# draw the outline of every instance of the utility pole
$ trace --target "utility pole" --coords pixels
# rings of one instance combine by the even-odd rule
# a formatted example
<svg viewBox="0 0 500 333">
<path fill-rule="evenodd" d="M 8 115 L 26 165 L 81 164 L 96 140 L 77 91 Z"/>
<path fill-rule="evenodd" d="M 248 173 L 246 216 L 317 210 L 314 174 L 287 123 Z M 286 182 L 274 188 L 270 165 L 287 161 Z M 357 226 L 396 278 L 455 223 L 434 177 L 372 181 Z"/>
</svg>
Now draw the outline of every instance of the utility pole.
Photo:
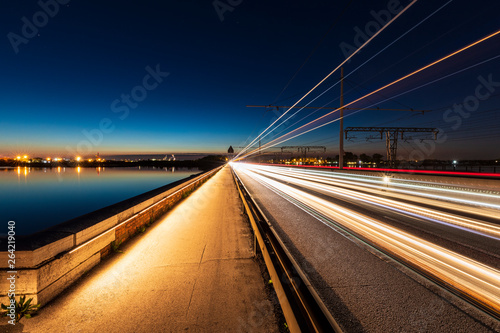
<svg viewBox="0 0 500 333">
<path fill-rule="evenodd" d="M 343 67 L 341 67 L 340 88 L 340 107 L 323 107 L 305 106 L 301 106 L 265 105 L 247 105 L 247 107 L 270 108 L 276 107 L 277 109 L 281 108 L 292 109 L 290 108 L 311 109 L 322 109 L 336 111 L 336 110 L 340 111 L 339 122 L 339 169 L 343 169 L 344 163 L 344 137 L 343 120 L 344 110 L 361 110 L 384 111 L 405 111 L 418 112 L 423 114 L 430 111 L 430 110 L 405 109 L 385 108 L 358 108 L 344 107 L 344 101 L 343 90 L 344 78 Z M 260 140 L 259 143 L 259 154 L 261 153 L 260 146 Z"/>
<path fill-rule="evenodd" d="M 340 128 L 339 135 L 339 163 L 338 165 L 340 170 L 344 169 L 343 168 L 343 159 L 344 151 L 343 142 L 344 138 L 343 121 L 343 107 L 344 103 L 343 96 L 343 67 L 341 67 L 340 89 L 340 117 L 339 124 Z"/>
</svg>

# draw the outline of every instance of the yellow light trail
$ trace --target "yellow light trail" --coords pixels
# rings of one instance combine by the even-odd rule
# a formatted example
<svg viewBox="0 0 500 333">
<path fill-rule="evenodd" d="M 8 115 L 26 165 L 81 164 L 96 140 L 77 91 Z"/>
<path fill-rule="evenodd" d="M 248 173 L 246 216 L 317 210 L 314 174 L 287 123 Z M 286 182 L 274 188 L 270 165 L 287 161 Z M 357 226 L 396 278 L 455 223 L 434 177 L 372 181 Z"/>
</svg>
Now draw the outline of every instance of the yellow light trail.
<svg viewBox="0 0 500 333">
<path fill-rule="evenodd" d="M 266 171 L 258 166 L 254 166 L 252 170 L 267 177 L 281 180 L 290 183 L 314 190 L 318 190 L 342 196 L 350 200 L 354 199 L 387 208 L 397 211 L 424 218 L 429 218 L 438 222 L 449 225 L 456 226 L 483 234 L 500 240 L 500 226 L 475 219 L 461 217 L 456 215 L 414 205 L 395 200 L 377 197 L 377 196 L 336 187 L 335 183 L 331 182 L 327 185 L 311 181 L 316 178 L 309 176 L 303 176 L 290 171 L 280 169 L 276 172 L 272 172 Z M 358 186 L 358 189 L 363 190 L 363 188 Z"/>
<path fill-rule="evenodd" d="M 241 154 L 251 146 L 260 137 L 280 119 L 312 92 L 325 81 L 334 73 L 346 63 L 356 54 L 360 51 L 374 39 L 378 35 L 383 31 L 393 22 L 400 16 L 405 12 L 419 0 L 414 0 L 409 4 L 401 11 L 373 35 L 364 43 L 359 47 L 351 54 L 340 64 L 319 82 L 294 104 L 272 123 L 263 131 L 251 142 L 236 156 L 235 160 L 237 160 L 239 155 Z"/>
<path fill-rule="evenodd" d="M 456 55 L 475 46 L 500 34 L 500 30 L 492 33 L 491 34 L 465 46 L 437 60 L 414 71 L 396 80 L 361 97 L 343 106 L 345 108 L 383 90 L 416 74 Z M 298 128 L 271 141 L 265 144 L 261 147 L 253 150 L 241 156 L 238 155 L 234 160 L 237 161 L 242 159 L 259 151 L 272 147 L 272 144 L 276 142 L 284 137 L 295 133 L 301 129 L 308 126 L 313 124 L 326 117 L 338 111 L 340 109 L 336 109 L 303 125 Z M 295 136 L 294 137 L 310 132 L 308 131 Z M 268 128 L 274 124 L 273 122 Z M 320 125 L 314 129 L 321 127 Z M 298 104 L 302 99 L 297 102 Z M 254 140 L 252 143 L 256 141 Z"/>
<path fill-rule="evenodd" d="M 430 182 L 400 179 L 394 178 L 391 183 L 391 187 L 387 186 L 390 178 L 373 176 L 325 172 L 314 170 L 276 168 L 268 166 L 255 166 L 256 168 L 270 171 L 277 170 L 281 173 L 287 173 L 293 176 L 300 175 L 306 179 L 319 181 L 327 184 L 334 185 L 342 184 L 342 186 L 354 189 L 361 189 L 366 192 L 370 192 L 379 195 L 381 190 L 385 191 L 384 195 L 396 198 L 401 199 L 402 195 L 410 195 L 403 198 L 414 201 L 416 196 L 420 197 L 418 202 L 422 203 L 435 204 L 435 199 L 440 201 L 439 205 L 465 212 L 473 212 L 479 215 L 490 218 L 500 219 L 500 195 L 468 191 L 458 189 L 448 186 L 444 188 L 440 187 L 429 187 L 432 186 L 442 186 L 444 185 Z M 460 198 L 455 196 L 472 196 L 474 200 Z M 438 193 L 426 193 L 430 191 Z M 422 197 L 429 198 L 430 200 L 422 198 Z M 477 206 L 481 208 L 473 207 Z"/>
<path fill-rule="evenodd" d="M 280 195 L 285 194 L 345 227 L 381 249 L 405 261 L 451 286 L 497 314 L 500 314 L 500 271 L 496 269 L 415 236 L 375 219 L 356 212 L 290 186 L 286 185 L 254 172 L 255 168 L 244 165 L 234 165 L 235 171 L 243 173 L 256 180 Z"/>
</svg>

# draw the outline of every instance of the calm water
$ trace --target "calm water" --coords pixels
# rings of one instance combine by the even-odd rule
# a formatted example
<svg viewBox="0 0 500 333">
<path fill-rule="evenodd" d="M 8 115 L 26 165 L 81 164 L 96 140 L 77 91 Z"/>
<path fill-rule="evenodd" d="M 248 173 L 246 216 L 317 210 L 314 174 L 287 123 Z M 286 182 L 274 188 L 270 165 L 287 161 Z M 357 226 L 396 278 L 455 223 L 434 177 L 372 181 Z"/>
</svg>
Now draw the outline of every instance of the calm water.
<svg viewBox="0 0 500 333">
<path fill-rule="evenodd" d="M 16 222 L 16 234 L 23 235 L 35 232 L 121 201 L 201 172 L 197 169 L 123 168 L 70 168 L 34 169 L 22 168 L 0 169 L 0 235 L 5 235 L 7 231 L 7 222 L 11 220 Z"/>
</svg>

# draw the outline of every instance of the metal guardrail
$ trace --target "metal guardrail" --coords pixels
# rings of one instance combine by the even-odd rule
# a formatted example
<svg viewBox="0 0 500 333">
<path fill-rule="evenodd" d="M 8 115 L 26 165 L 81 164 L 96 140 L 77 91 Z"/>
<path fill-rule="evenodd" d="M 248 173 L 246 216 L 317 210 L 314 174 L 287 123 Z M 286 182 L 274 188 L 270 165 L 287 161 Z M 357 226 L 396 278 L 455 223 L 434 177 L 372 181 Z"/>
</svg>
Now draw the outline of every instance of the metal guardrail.
<svg viewBox="0 0 500 333">
<path fill-rule="evenodd" d="M 324 304 L 304 273 L 286 248 L 281 240 L 236 173 L 232 170 L 236 185 L 253 229 L 256 243 L 259 247 L 270 275 L 288 326 L 291 332 L 343 332 Z"/>
<path fill-rule="evenodd" d="M 307 331 L 324 332 L 342 332 L 339 326 L 332 317 L 296 263 L 287 250 L 269 222 L 243 184 L 235 172 L 233 171 L 242 199 L 254 229 L 262 233 L 265 244 L 269 244 L 271 255 L 277 255 L 279 264 L 284 265 L 283 268 L 276 266 L 272 267 L 266 262 L 269 272 L 273 269 L 280 274 L 281 282 L 285 288 L 290 286 L 293 290 L 282 289 L 290 306 L 291 315 L 296 316 L 297 330 L 289 329 L 293 332 Z M 352 235 L 363 243 L 373 248 L 403 266 L 419 275 L 439 288 L 470 304 L 493 320 L 500 320 L 500 313 L 483 302 L 453 287 L 439 278 L 412 264 L 403 258 L 376 246 L 363 237 L 354 233 L 348 229 L 338 225 L 342 229 Z M 325 315 L 327 320 L 331 325 L 331 329 L 327 326 L 322 326 L 324 318 L 320 318 L 316 324 L 314 316 L 320 312 L 312 304 L 316 301 L 320 309 Z M 311 295 L 307 295 L 308 291 L 304 291 L 304 286 L 308 288 Z M 275 289 L 279 296 L 279 286 L 275 285 Z M 289 320 L 285 309 L 283 309 L 287 321 Z M 312 314 L 314 318 L 307 318 Z M 286 278 L 281 274 L 287 274 Z M 299 308 L 299 314 L 296 313 Z"/>
</svg>

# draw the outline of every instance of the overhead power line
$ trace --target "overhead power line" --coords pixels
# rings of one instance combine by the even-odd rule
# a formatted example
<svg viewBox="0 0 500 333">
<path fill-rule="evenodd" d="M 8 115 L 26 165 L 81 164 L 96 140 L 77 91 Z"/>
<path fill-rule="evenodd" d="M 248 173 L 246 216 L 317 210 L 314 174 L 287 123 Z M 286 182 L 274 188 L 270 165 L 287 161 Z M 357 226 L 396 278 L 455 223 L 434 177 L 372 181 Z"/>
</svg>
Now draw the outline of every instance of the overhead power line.
<svg viewBox="0 0 500 333">
<path fill-rule="evenodd" d="M 405 140 L 405 133 L 430 133 L 434 134 L 434 140 L 436 140 L 439 132 L 438 128 L 424 128 L 402 127 L 349 127 L 345 129 L 345 136 L 347 140 L 349 132 L 374 132 L 380 134 L 380 139 L 382 139 L 385 133 L 386 139 L 387 160 L 391 167 L 395 167 L 397 158 L 398 137 L 401 135 L 401 139 Z"/>
<path fill-rule="evenodd" d="M 425 18 L 403 34 L 393 41 L 362 64 L 352 71 L 346 76 L 344 78 L 348 77 L 365 65 L 381 53 L 412 31 L 433 16 L 442 9 L 454 0 L 450 0 L 447 2 Z M 285 123 L 304 108 L 301 108 L 283 121 L 273 129 L 264 135 L 263 134 L 269 129 L 269 127 L 263 131 L 260 135 L 262 135 L 261 139 L 267 136 L 273 131 L 284 123 Z M 327 92 L 339 83 L 338 81 L 315 98 L 305 105 L 307 106 Z M 285 114 L 291 110 L 287 110 L 283 115 L 276 120 L 276 121 L 280 119 Z M 331 103 L 331 101 L 327 103 L 326 102 L 325 106 Z M 308 117 L 306 115 L 303 119 Z"/>
<path fill-rule="evenodd" d="M 470 44 L 439 59 L 410 73 L 380 88 L 345 105 L 344 107 L 351 105 L 363 99 L 389 87 L 410 77 L 441 62 L 450 58 L 470 48 L 494 37 L 500 34 L 500 30 L 495 32 Z M 334 110 L 284 135 L 264 145 L 263 148 L 267 146 L 271 147 L 316 129 L 322 127 L 337 120 L 335 120 L 319 125 L 312 129 L 308 130 L 275 144 L 274 142 L 281 139 L 285 136 L 295 133 L 303 128 L 321 120 L 337 111 L 338 110 Z M 478 63 L 456 72 L 445 76 L 400 94 L 394 97 L 397 97 L 443 79 L 451 76 L 463 71 L 487 62 L 500 57 L 499 55 Z M 247 156 L 253 153 L 253 151 L 245 155 Z M 242 155 L 240 154 L 237 158 Z"/>
<path fill-rule="evenodd" d="M 419 26 L 433 16 L 454 0 L 450 0 L 444 4 L 425 18 L 404 33 L 396 39 L 390 43 L 381 50 L 360 65 L 355 69 L 345 76 L 344 79 L 348 77 L 365 65 L 398 41 Z M 272 130 L 263 136 L 261 139 L 265 137 L 271 133 L 274 130 L 293 117 L 303 109 L 301 108 L 279 124 Z M 338 84 L 341 81 L 337 81 L 336 83 L 332 85 L 308 103 L 307 102 L 306 106 L 310 104 L 316 100 Z M 331 103 L 331 101 L 327 103 L 326 102 L 325 106 Z M 262 135 L 267 129 L 260 134 Z M 286 113 L 290 110 L 288 110 L 284 113 Z"/>
<path fill-rule="evenodd" d="M 293 106 L 295 106 L 299 103 L 325 81 L 355 55 L 368 44 L 377 36 L 383 31 L 393 22 L 405 12 L 419 0 L 414 0 L 408 5 L 378 31 L 373 35 L 363 44 L 359 47 L 333 70 L 324 78 L 295 103 Z M 278 121 L 287 113 L 291 110 L 291 108 L 286 111 L 279 117 L 260 134 L 247 146 L 250 146 L 260 138 L 262 137 L 262 135 Z M 237 159 L 247 149 L 245 149 L 234 159 Z"/>
<path fill-rule="evenodd" d="M 309 123 L 304 125 L 299 128 L 288 133 L 262 146 L 262 149 L 266 149 L 277 145 L 297 137 L 315 130 L 319 128 L 323 127 L 340 119 L 333 120 L 319 125 L 311 129 L 304 131 L 289 138 L 287 138 L 277 143 L 273 142 L 281 139 L 287 135 L 291 134 L 297 130 L 311 124 L 316 121 L 333 113 L 337 111 L 333 111 L 315 120 L 314 120 Z M 449 77 L 457 74 L 466 70 L 477 66 L 484 63 L 495 59 L 500 58 L 500 55 L 488 59 L 480 62 L 461 70 L 455 72 L 451 74 L 447 75 L 435 80 L 424 84 L 420 86 L 406 91 L 395 96 L 398 97 L 405 94 L 421 88 L 428 85 Z M 363 110 L 362 109 L 349 114 L 348 117 Z M 251 152 L 244 156 L 249 156 L 255 152 Z"/>
</svg>

